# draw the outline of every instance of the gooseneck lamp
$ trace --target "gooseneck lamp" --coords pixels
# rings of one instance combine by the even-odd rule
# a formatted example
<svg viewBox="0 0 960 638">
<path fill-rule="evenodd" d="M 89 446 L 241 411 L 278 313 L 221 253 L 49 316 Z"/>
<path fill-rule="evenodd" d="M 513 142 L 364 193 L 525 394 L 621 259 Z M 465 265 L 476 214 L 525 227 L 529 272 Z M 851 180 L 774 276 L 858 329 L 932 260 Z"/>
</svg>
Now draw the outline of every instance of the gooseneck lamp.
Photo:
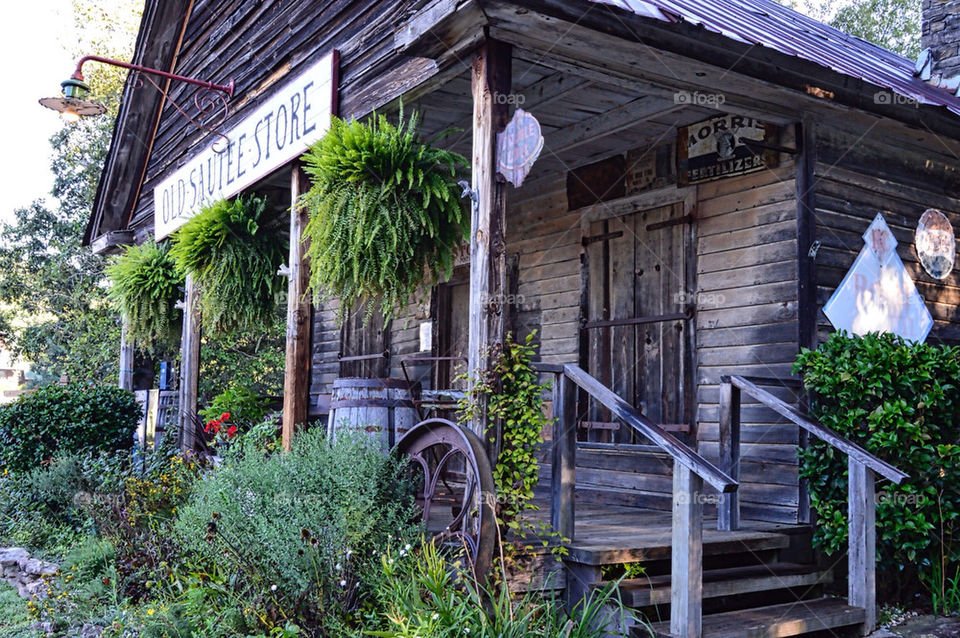
<svg viewBox="0 0 960 638">
<path fill-rule="evenodd" d="M 39 99 L 41 105 L 59 112 L 65 121 L 75 124 L 81 117 L 100 115 L 107 110 L 102 104 L 87 99 L 90 92 L 89 86 L 85 82 L 82 70 L 84 63 L 91 61 L 121 67 L 144 74 L 155 75 L 166 79 L 189 83 L 201 87 L 205 90 L 194 97 L 194 101 L 202 113 L 208 111 L 212 102 L 221 101 L 226 107 L 226 98 L 217 94 L 215 98 L 211 95 L 215 91 L 232 98 L 234 91 L 234 83 L 231 79 L 228 84 L 222 85 L 170 73 L 139 65 L 94 55 L 89 55 L 81 58 L 70 78 L 61 83 L 63 97 L 50 97 Z M 149 82 L 169 100 L 169 95 L 159 87 L 157 83 L 147 78 Z M 142 84 L 138 77 L 133 88 L 139 88 Z M 183 112 L 179 105 L 173 104 L 177 109 Z"/>
</svg>

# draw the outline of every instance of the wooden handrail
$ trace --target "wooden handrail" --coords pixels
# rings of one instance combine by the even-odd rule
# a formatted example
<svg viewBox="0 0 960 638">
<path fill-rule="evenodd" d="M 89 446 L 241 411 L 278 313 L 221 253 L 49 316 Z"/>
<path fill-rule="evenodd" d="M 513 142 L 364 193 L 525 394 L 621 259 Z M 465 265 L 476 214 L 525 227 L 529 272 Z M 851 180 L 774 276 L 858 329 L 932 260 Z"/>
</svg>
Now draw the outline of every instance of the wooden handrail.
<svg viewBox="0 0 960 638">
<path fill-rule="evenodd" d="M 632 406 L 577 365 L 565 364 L 563 368 L 563 374 L 614 414 L 619 419 L 636 430 L 670 455 L 676 461 L 699 476 L 723 494 L 737 490 L 738 482 L 722 471 L 676 437 L 642 415 Z"/>
<path fill-rule="evenodd" d="M 828 443 L 877 473 L 898 484 L 909 476 L 889 463 L 878 458 L 853 442 L 830 429 L 805 417 L 794 408 L 772 394 L 760 388 L 756 384 L 744 377 L 737 375 L 732 375 L 720 379 L 725 383 L 729 382 L 768 407 L 818 438 Z"/>
</svg>

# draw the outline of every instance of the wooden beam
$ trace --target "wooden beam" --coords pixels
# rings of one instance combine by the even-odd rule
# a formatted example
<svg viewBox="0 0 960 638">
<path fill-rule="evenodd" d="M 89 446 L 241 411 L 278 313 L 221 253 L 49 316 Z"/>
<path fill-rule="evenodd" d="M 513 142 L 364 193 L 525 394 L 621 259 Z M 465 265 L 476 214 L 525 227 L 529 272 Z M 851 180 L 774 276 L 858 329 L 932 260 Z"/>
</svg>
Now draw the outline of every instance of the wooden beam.
<svg viewBox="0 0 960 638">
<path fill-rule="evenodd" d="M 702 542 L 703 526 L 702 522 L 703 510 L 702 494 L 703 480 L 678 460 L 674 464 L 672 534 L 670 631 L 673 638 L 700 638 L 702 627 L 702 565 L 703 553 Z"/>
<path fill-rule="evenodd" d="M 472 206 L 470 244 L 470 281 L 468 357 L 468 371 L 471 376 L 482 374 L 488 369 L 488 349 L 503 339 L 504 319 L 502 308 L 492 302 L 505 290 L 505 182 L 497 177 L 496 141 L 507 122 L 507 103 L 496 98 L 510 93 L 511 47 L 488 38 L 474 56 L 472 67 L 473 125 L 472 186 L 476 199 Z M 485 441 L 486 405 L 481 400 L 475 418 L 470 421 L 470 428 Z"/>
<path fill-rule="evenodd" d="M 575 476 L 577 437 L 577 419 L 576 386 L 561 373 L 555 374 L 553 390 L 554 421 L 553 432 L 551 497 L 551 518 L 553 530 L 562 538 L 572 541 L 575 537 Z"/>
<path fill-rule="evenodd" d="M 848 564 L 848 601 L 851 606 L 863 608 L 865 612 L 865 619 L 861 634 L 866 635 L 872 632 L 876 625 L 876 566 L 875 475 L 871 469 L 851 456 L 848 460 L 849 537 Z"/>
<path fill-rule="evenodd" d="M 306 424 L 309 411 L 310 353 L 312 315 L 312 305 L 308 290 L 310 273 L 309 266 L 305 253 L 308 244 L 303 235 L 308 219 L 308 210 L 299 203 L 301 195 L 309 189 L 308 178 L 298 162 L 294 162 L 291 172 L 291 195 L 288 298 L 282 428 L 282 444 L 284 450 L 290 451 L 296 427 Z"/>
<path fill-rule="evenodd" d="M 200 320 L 197 303 L 199 292 L 192 276 L 187 275 L 186 280 L 183 313 L 183 327 L 181 339 L 181 359 L 178 402 L 178 419 L 182 449 L 191 451 L 195 449 L 196 422 L 200 352 Z"/>
<path fill-rule="evenodd" d="M 125 312 L 122 317 L 119 369 L 119 388 L 131 391 L 133 390 L 134 354 L 134 345 L 129 336 L 129 329 L 130 321 L 128 316 Z"/>
<path fill-rule="evenodd" d="M 632 101 L 582 121 L 552 132 L 545 136 L 544 148 L 553 154 L 557 155 L 577 147 L 634 126 L 651 118 L 682 109 L 685 106 L 650 97 L 641 97 Z"/>
<path fill-rule="evenodd" d="M 719 422 L 719 468 L 739 483 L 740 475 L 740 389 L 727 382 L 720 385 Z M 739 492 L 720 494 L 717 528 L 724 531 L 734 531 L 740 528 L 740 515 Z"/>
<path fill-rule="evenodd" d="M 90 244 L 92 252 L 99 255 L 110 255 L 119 253 L 123 246 L 135 243 L 134 231 L 128 230 L 117 230 L 107 232 L 97 237 Z"/>
</svg>

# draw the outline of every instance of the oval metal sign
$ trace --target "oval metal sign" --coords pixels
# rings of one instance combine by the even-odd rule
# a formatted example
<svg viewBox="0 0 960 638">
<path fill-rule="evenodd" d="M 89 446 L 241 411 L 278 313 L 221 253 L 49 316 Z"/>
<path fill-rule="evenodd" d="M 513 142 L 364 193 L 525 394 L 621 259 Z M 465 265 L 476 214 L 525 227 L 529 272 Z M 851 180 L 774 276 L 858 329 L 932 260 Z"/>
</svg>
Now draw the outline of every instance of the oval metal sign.
<svg viewBox="0 0 960 638">
<path fill-rule="evenodd" d="M 519 107 L 514 113 L 512 118 L 498 138 L 498 171 L 515 187 L 519 187 L 537 159 L 543 147 L 544 141 L 539 123 L 534 116 Z"/>
<path fill-rule="evenodd" d="M 956 253 L 956 244 L 954 232 L 951 223 L 944 213 L 936 209 L 927 209 L 921 217 L 918 223 L 915 235 L 915 247 L 922 266 L 930 276 L 940 280 L 947 278 L 952 270 L 954 265 Z"/>
</svg>

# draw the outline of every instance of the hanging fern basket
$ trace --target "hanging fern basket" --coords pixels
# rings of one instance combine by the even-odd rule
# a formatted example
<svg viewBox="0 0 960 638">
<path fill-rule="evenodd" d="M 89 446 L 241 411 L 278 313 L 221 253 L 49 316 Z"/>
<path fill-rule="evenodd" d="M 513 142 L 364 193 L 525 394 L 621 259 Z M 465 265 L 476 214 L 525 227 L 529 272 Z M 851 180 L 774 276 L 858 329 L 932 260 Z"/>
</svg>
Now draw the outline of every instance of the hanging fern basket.
<svg viewBox="0 0 960 638">
<path fill-rule="evenodd" d="M 346 121 L 334 118 L 329 131 L 303 158 L 312 186 L 302 199 L 311 216 L 304 232 L 310 241 L 307 252 L 311 265 L 311 287 L 318 301 L 328 297 L 339 297 L 341 318 L 352 309 L 365 303 L 367 315 L 378 308 L 388 319 L 421 285 L 433 283 L 451 271 L 454 259 L 469 230 L 469 219 L 456 182 L 469 165 L 464 156 L 423 143 L 418 134 L 417 114 L 404 121 L 402 113 L 398 125 L 391 124 L 384 115 L 375 115 L 366 121 Z"/>
<path fill-rule="evenodd" d="M 175 305 L 181 296 L 182 276 L 179 272 L 166 243 L 159 244 L 148 241 L 140 245 L 129 246 L 106 266 L 106 273 L 110 283 L 109 296 L 126 318 L 128 327 L 128 336 L 140 350 L 149 353 L 175 345 L 179 334 L 180 312 Z"/>
<path fill-rule="evenodd" d="M 192 276 L 200 291 L 199 308 L 205 329 L 223 333 L 248 333 L 266 330 L 274 322 L 277 305 L 286 288 L 286 281 L 277 274 L 278 268 L 284 263 L 286 243 L 277 231 L 266 227 L 265 213 L 267 201 L 263 198 L 253 197 L 219 201 L 201 210 L 175 233 L 171 252 L 181 272 Z"/>
</svg>

